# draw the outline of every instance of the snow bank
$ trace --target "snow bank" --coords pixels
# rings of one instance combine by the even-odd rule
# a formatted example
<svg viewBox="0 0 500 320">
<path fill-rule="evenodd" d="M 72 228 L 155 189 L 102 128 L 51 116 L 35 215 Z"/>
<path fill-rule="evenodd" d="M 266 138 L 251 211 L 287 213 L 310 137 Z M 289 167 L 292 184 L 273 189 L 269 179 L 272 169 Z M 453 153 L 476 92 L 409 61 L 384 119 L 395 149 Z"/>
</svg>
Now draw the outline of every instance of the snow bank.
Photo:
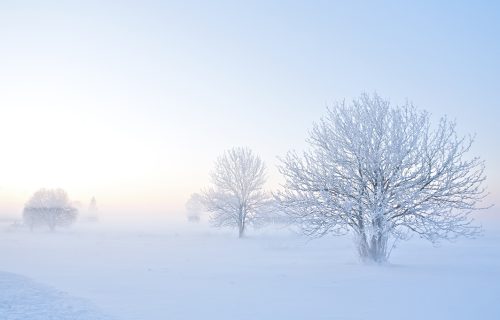
<svg viewBox="0 0 500 320">
<path fill-rule="evenodd" d="M 49 287 L 35 282 L 25 277 L 10 273 L 0 272 L 0 319 L 5 320 L 101 320 L 109 320 L 110 318 L 105 316 L 89 303 L 83 300 L 75 298 Z"/>
</svg>

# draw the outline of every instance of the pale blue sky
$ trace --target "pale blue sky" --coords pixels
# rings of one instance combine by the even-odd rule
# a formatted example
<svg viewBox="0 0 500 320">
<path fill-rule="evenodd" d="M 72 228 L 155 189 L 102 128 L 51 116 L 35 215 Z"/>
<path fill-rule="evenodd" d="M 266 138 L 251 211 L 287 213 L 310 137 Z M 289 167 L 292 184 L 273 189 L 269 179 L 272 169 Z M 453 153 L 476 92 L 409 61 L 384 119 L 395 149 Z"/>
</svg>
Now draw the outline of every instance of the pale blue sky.
<svg viewBox="0 0 500 320">
<path fill-rule="evenodd" d="M 269 166 L 270 189 L 277 184 L 276 157 L 291 148 L 302 149 L 310 124 L 324 114 L 325 106 L 339 99 L 356 97 L 361 91 L 376 92 L 396 103 L 402 103 L 407 98 L 436 117 L 444 115 L 457 119 L 460 133 L 478 133 L 474 152 L 486 160 L 492 202 L 499 198 L 500 184 L 498 129 L 500 81 L 500 5 L 494 2 L 422 1 L 418 2 L 252 1 L 199 1 L 83 1 L 2 1 L 0 5 L 0 131 L 3 150 L 0 171 L 0 205 L 9 210 L 20 210 L 24 201 L 39 187 L 61 186 L 74 198 L 86 203 L 93 194 L 110 210 L 125 206 L 131 210 L 143 209 L 165 211 L 181 209 L 189 194 L 206 185 L 213 161 L 220 152 L 235 145 L 249 146 L 262 156 Z"/>
</svg>

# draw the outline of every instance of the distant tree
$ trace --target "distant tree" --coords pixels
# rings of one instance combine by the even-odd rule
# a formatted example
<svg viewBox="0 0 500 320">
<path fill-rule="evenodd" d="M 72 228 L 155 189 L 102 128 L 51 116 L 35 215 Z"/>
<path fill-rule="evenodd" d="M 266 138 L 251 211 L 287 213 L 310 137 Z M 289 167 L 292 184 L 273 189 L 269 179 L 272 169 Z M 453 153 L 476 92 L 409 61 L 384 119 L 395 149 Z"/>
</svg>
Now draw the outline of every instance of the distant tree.
<svg viewBox="0 0 500 320">
<path fill-rule="evenodd" d="M 31 230 L 36 226 L 44 225 L 48 226 L 51 231 L 55 230 L 56 226 L 68 226 L 75 222 L 77 217 L 78 211 L 74 206 L 72 206 L 67 194 L 63 189 L 40 189 L 35 193 L 25 205 L 23 212 L 23 217 L 25 224 L 29 226 Z"/>
<path fill-rule="evenodd" d="M 88 216 L 87 219 L 92 222 L 94 222 L 98 220 L 98 209 L 97 202 L 95 197 L 92 197 L 89 204 L 87 212 Z"/>
<path fill-rule="evenodd" d="M 482 183 L 485 179 L 483 161 L 476 157 L 466 157 L 473 142 L 472 138 L 457 137 L 454 123 L 443 117 L 436 128 L 432 129 L 428 113 L 418 110 L 409 104 L 399 107 L 391 107 L 389 102 L 376 95 L 372 96 L 364 94 L 350 105 L 341 102 L 327 112 L 327 116 L 314 125 L 308 140 L 311 148 L 301 156 L 292 151 L 282 160 L 280 171 L 285 179 L 284 189 L 275 195 L 281 207 L 299 223 L 305 233 L 312 236 L 322 236 L 328 233 L 341 234 L 351 231 L 356 235 L 359 255 L 364 260 L 383 262 L 387 260 L 393 247 L 389 244 L 401 239 L 407 239 L 413 232 L 434 243 L 442 239 L 450 239 L 460 236 L 475 236 L 480 229 L 472 224 L 471 211 L 479 209 L 478 204 L 486 196 Z"/>
<path fill-rule="evenodd" d="M 89 213 L 97 213 L 98 210 L 96 198 L 94 197 L 92 197 L 90 202 L 89 205 L 88 209 Z"/>
<path fill-rule="evenodd" d="M 200 221 L 200 217 L 203 210 L 203 196 L 198 193 L 193 193 L 188 200 L 185 205 L 188 221 L 193 222 L 198 222 Z"/>
<path fill-rule="evenodd" d="M 203 192 L 203 203 L 207 211 L 210 212 L 210 219 L 213 225 L 219 227 L 226 226 L 238 228 L 239 238 L 243 237 L 247 226 L 253 222 L 258 214 L 260 209 L 266 204 L 267 196 L 263 190 L 263 186 L 266 180 L 265 165 L 261 159 L 248 148 L 234 148 L 224 152 L 215 162 L 215 167 L 211 174 L 211 178 L 212 186 Z"/>
</svg>

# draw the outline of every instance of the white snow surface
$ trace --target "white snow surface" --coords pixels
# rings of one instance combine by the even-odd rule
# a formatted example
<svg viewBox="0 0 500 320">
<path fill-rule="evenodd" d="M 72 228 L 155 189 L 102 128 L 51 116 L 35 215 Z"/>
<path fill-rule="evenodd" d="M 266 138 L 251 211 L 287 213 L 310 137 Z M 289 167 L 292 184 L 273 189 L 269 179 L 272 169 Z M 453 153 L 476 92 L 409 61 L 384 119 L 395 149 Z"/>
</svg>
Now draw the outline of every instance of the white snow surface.
<svg viewBox="0 0 500 320">
<path fill-rule="evenodd" d="M 111 319 L 98 310 L 95 306 L 86 301 L 69 296 L 69 295 L 44 285 L 35 282 L 25 277 L 10 273 L 0 272 L 0 319 L 5 320 L 89 320 L 100 320 Z"/>
<path fill-rule="evenodd" d="M 365 265 L 358 261 L 352 240 L 348 237 L 326 237 L 316 240 L 310 240 L 285 230 L 270 228 L 250 232 L 247 238 L 239 240 L 235 232 L 214 230 L 202 225 L 191 228 L 166 222 L 151 222 L 154 227 L 142 225 L 114 227 L 102 224 L 55 232 L 0 229 L 0 319 L 77 319 L 106 319 L 104 314 L 119 320 L 194 319 L 260 319 L 371 319 L 500 319 L 500 227 L 494 225 L 485 227 L 485 235 L 478 239 L 444 243 L 439 248 L 417 239 L 402 243 L 393 252 L 390 265 Z"/>
</svg>

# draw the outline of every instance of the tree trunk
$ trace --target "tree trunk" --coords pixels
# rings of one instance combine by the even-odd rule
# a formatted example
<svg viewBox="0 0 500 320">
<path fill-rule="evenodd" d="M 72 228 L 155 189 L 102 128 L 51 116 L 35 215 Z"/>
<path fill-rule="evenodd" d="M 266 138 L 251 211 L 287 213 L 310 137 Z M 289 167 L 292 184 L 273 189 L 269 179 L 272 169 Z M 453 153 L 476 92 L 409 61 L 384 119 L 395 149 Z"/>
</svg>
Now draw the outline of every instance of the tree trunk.
<svg viewBox="0 0 500 320">
<path fill-rule="evenodd" d="M 239 238 L 240 238 L 244 237 L 245 227 L 245 219 L 246 215 L 243 207 L 240 207 L 239 212 L 239 219 L 238 224 L 239 234 Z"/>
<path fill-rule="evenodd" d="M 240 222 L 239 226 L 238 230 L 239 228 L 239 238 L 240 238 L 244 237 L 245 229 L 245 227 L 244 222 Z"/>
<path fill-rule="evenodd" d="M 387 243 L 387 236 L 381 232 L 377 232 L 376 234 L 372 235 L 369 242 L 364 232 L 358 237 L 358 252 L 361 259 L 365 262 L 370 262 L 383 263 L 388 260 Z"/>
</svg>

